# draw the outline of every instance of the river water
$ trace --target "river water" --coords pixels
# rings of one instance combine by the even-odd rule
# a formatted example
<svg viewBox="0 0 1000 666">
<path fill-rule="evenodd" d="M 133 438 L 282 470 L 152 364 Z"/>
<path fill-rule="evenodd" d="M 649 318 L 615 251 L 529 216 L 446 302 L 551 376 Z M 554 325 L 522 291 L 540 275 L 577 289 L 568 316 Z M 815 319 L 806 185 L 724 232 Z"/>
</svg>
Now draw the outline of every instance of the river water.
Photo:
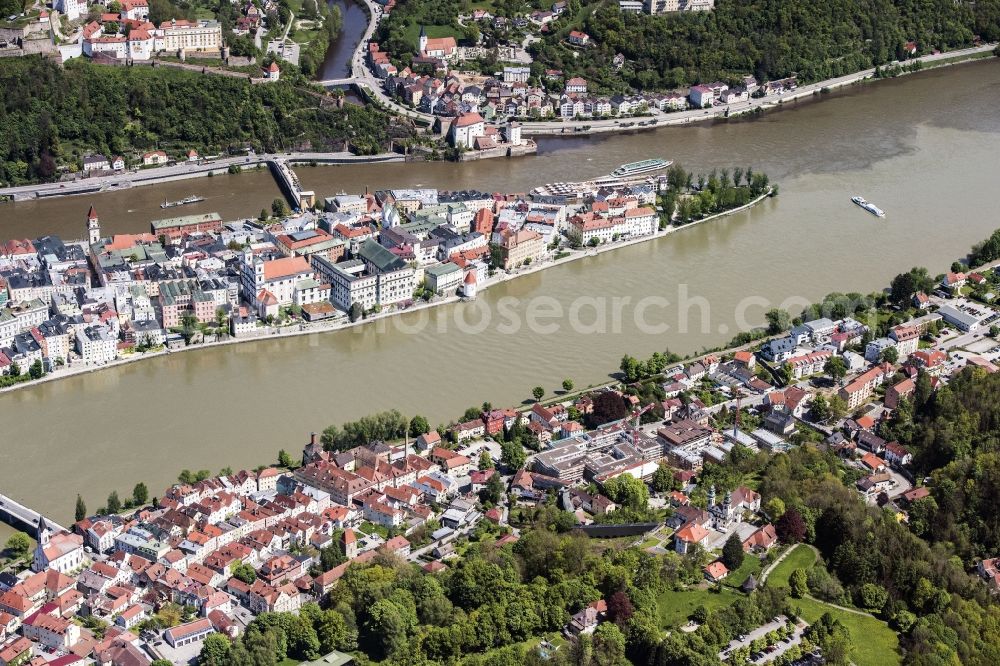
<svg viewBox="0 0 1000 666">
<path fill-rule="evenodd" d="M 749 165 L 780 183 L 780 195 L 749 211 L 677 232 L 669 237 L 588 258 L 495 286 L 473 303 L 456 304 L 335 333 L 186 352 L 0 395 L 0 490 L 66 520 L 78 491 L 95 507 L 114 489 L 127 493 L 141 479 L 157 493 L 183 469 L 253 466 L 270 461 L 280 447 L 297 452 L 311 431 L 387 407 L 425 415 L 434 423 L 447 421 L 475 403 L 518 404 L 539 384 L 550 393 L 566 377 L 580 387 L 604 381 L 625 352 L 642 357 L 665 347 L 684 354 L 726 342 L 740 326 L 760 324 L 766 307 L 803 303 L 833 291 L 872 291 L 913 265 L 926 265 L 936 274 L 1000 225 L 994 196 L 1000 158 L 1000 62 L 992 60 L 859 87 L 753 120 L 608 137 L 542 140 L 538 157 L 462 164 L 398 164 L 298 169 L 304 184 L 322 194 L 382 187 L 425 186 L 523 191 L 543 182 L 603 175 L 620 163 L 656 156 L 673 159 L 694 170 Z M 94 201 L 107 233 L 146 230 L 162 199 L 196 191 L 209 199 L 189 211 L 217 210 L 227 218 L 253 214 L 279 194 L 270 175 L 260 172 L 82 198 L 0 206 L 0 236 L 81 235 L 87 206 Z M 851 195 L 860 194 L 889 212 L 882 222 L 849 203 Z M 491 318 L 479 333 L 468 332 L 486 313 Z M 544 317 L 559 308 L 563 317 Z"/>
<path fill-rule="evenodd" d="M 331 0 L 328 4 L 331 8 L 336 7 L 340 10 L 342 18 L 342 27 L 337 37 L 328 50 L 318 79 L 322 80 L 335 79 L 341 79 L 350 76 L 350 60 L 357 46 L 358 41 L 365 31 L 368 23 L 368 12 L 360 3 L 353 0 Z"/>
</svg>

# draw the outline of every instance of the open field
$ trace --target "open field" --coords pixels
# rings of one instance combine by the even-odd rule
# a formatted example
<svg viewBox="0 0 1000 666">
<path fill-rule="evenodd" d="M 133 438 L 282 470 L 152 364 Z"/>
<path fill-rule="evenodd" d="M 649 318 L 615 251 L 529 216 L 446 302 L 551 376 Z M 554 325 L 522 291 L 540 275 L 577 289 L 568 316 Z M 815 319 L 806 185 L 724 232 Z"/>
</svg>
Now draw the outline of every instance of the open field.
<svg viewBox="0 0 1000 666">
<path fill-rule="evenodd" d="M 845 625 L 852 637 L 852 645 L 851 660 L 858 666 L 880 666 L 900 663 L 898 636 L 886 623 L 866 613 L 836 606 L 811 597 L 791 600 L 793 608 L 798 608 L 798 613 L 806 622 L 815 623 L 824 613 L 828 613 Z M 805 544 L 797 544 L 767 577 L 767 586 L 789 586 L 789 577 L 794 570 L 801 568 L 807 570 L 817 564 L 817 554 L 813 548 Z"/>
<path fill-rule="evenodd" d="M 703 606 L 710 611 L 725 607 L 736 601 L 742 595 L 729 588 L 723 587 L 721 592 L 717 593 L 704 589 L 697 588 L 680 591 L 668 591 L 661 594 L 657 597 L 659 619 L 662 627 L 677 627 L 684 624 L 697 607 Z"/>
<path fill-rule="evenodd" d="M 768 575 L 767 584 L 776 587 L 780 586 L 789 587 L 789 578 L 793 571 L 800 568 L 808 570 L 816 561 L 816 552 L 810 547 L 803 544 L 797 544 L 786 556 Z"/>
<path fill-rule="evenodd" d="M 793 606 L 798 608 L 803 619 L 810 623 L 814 622 L 827 612 L 845 625 L 851 635 L 852 650 L 850 655 L 852 662 L 858 666 L 883 666 L 901 663 L 898 636 L 887 624 L 869 615 L 841 609 L 813 598 L 804 598 L 791 601 Z"/>
</svg>

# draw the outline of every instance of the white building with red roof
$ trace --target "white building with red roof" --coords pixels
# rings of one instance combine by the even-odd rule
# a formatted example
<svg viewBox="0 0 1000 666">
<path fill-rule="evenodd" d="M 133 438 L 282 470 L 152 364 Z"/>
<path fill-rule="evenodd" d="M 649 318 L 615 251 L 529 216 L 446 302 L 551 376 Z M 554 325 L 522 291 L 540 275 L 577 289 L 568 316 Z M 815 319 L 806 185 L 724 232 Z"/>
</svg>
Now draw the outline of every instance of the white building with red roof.
<svg viewBox="0 0 1000 666">
<path fill-rule="evenodd" d="M 569 95 L 586 93 L 588 85 L 586 80 L 581 77 L 574 77 L 566 81 L 565 92 Z"/>
<path fill-rule="evenodd" d="M 87 14 L 87 0 L 57 0 L 52 7 L 58 11 L 70 21 L 76 21 Z"/>
<path fill-rule="evenodd" d="M 274 305 L 278 307 L 290 305 L 294 302 L 296 287 L 302 282 L 309 280 L 315 282 L 316 274 L 306 258 L 297 256 L 266 260 L 247 250 L 243 254 L 240 267 L 244 299 L 255 309 L 260 309 L 261 304 Z"/>
<path fill-rule="evenodd" d="M 451 36 L 439 38 L 428 38 L 422 25 L 418 43 L 418 48 L 420 56 L 426 58 L 439 58 L 447 60 L 453 57 L 457 50 L 457 43 L 454 37 Z"/>
<path fill-rule="evenodd" d="M 84 563 L 83 537 L 66 531 L 52 534 L 44 518 L 40 516 L 38 527 L 38 543 L 35 550 L 32 565 L 33 571 L 40 572 L 49 569 L 54 569 L 64 574 L 80 568 Z"/>
<path fill-rule="evenodd" d="M 215 631 L 211 621 L 207 618 L 200 618 L 200 619 L 173 627 L 164 632 L 164 637 L 166 641 L 170 646 L 175 648 L 203 641 L 207 636 Z"/>
<path fill-rule="evenodd" d="M 134 60 L 147 60 L 151 59 L 154 51 L 154 38 L 151 30 L 153 24 L 147 24 L 130 30 L 128 34 L 128 48 L 129 56 Z M 152 162 L 154 163 L 166 163 L 166 156 L 164 152 L 163 157 L 163 162 Z M 144 155 L 144 165 L 147 164 Z M 159 154 L 163 151 L 155 151 Z"/>
<path fill-rule="evenodd" d="M 465 297 L 469 299 L 475 299 L 477 295 L 477 280 L 476 271 L 473 270 L 468 272 L 463 282 L 462 292 Z"/>
<path fill-rule="evenodd" d="M 729 570 L 721 560 L 716 560 L 705 567 L 703 571 L 704 571 L 705 578 L 711 582 L 718 582 L 729 576 Z"/>
<path fill-rule="evenodd" d="M 120 5 L 122 18 L 134 20 L 145 21 L 149 19 L 149 6 L 147 0 L 121 0 Z"/>
<path fill-rule="evenodd" d="M 675 534 L 675 551 L 681 554 L 686 554 L 691 547 L 696 544 L 700 545 L 705 539 L 709 535 L 709 531 L 701 525 L 693 521 L 681 527 Z"/>
<path fill-rule="evenodd" d="M 218 51 L 223 44 L 221 27 L 218 21 L 192 21 L 184 19 L 172 19 L 160 24 L 154 34 L 156 42 L 154 49 L 158 51 L 176 52 L 197 51 Z"/>
<path fill-rule="evenodd" d="M 474 148 L 476 138 L 485 136 L 485 121 L 480 114 L 474 112 L 464 114 L 460 116 L 454 121 L 449 129 L 449 141 L 452 146 L 466 148 Z"/>
<path fill-rule="evenodd" d="M 90 56 L 97 54 L 102 54 L 120 59 L 126 59 L 128 46 L 126 37 L 117 35 L 109 36 L 105 35 L 90 38 L 83 41 L 82 51 L 85 55 Z"/>
<path fill-rule="evenodd" d="M 165 165 L 169 160 L 167 154 L 161 150 L 154 151 L 148 152 L 142 156 L 144 166 Z"/>
<path fill-rule="evenodd" d="M 48 604 L 38 611 L 25 619 L 20 631 L 24 637 L 34 641 L 54 650 L 67 650 L 80 640 L 80 626 L 60 616 L 57 607 L 53 604 Z"/>
</svg>

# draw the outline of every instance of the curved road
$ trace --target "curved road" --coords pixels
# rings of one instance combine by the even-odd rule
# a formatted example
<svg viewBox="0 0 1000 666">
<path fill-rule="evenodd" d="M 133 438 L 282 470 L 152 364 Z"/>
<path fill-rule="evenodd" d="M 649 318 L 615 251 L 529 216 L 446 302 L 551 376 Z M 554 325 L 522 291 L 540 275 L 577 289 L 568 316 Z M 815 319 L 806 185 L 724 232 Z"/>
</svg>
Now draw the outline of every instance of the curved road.
<svg viewBox="0 0 1000 666">
<path fill-rule="evenodd" d="M 373 97 L 383 106 L 400 115 L 432 125 L 436 121 L 433 115 L 419 112 L 399 104 L 391 98 L 384 92 L 381 80 L 376 77 L 366 65 L 366 55 L 368 46 L 383 15 L 382 6 L 370 0 L 363 0 L 368 9 L 370 16 L 368 27 L 360 40 L 351 60 L 352 82 L 357 86 L 366 88 Z"/>
<path fill-rule="evenodd" d="M 825 88 L 833 89 L 874 77 L 875 69 L 868 69 L 859 72 L 802 86 L 790 93 L 769 95 L 765 97 L 713 108 L 667 113 L 654 113 L 651 118 L 637 118 L 633 120 L 608 119 L 602 120 L 581 120 L 530 122 L 522 122 L 522 134 L 546 134 L 583 133 L 582 127 L 589 127 L 586 133 L 633 131 L 640 128 L 636 124 L 654 119 L 656 126 L 682 125 L 725 117 L 728 109 L 730 117 L 759 108 L 764 109 L 773 108 L 781 103 L 811 96 Z M 965 57 L 992 51 L 997 44 L 987 44 L 982 46 L 915 58 L 912 60 L 928 63 L 959 57 Z M 621 127 L 621 122 L 635 122 L 636 126 L 627 128 Z"/>
</svg>

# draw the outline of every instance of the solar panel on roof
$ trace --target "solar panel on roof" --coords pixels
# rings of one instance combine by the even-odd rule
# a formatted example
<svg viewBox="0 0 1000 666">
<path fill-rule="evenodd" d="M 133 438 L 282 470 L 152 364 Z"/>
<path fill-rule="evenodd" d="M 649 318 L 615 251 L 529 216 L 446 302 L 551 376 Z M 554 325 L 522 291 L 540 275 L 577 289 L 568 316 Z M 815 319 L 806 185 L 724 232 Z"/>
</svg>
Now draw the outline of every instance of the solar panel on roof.
<svg viewBox="0 0 1000 666">
<path fill-rule="evenodd" d="M 299 231 L 289 234 L 289 237 L 296 242 L 306 240 L 315 237 L 317 234 L 315 230 L 302 230 L 304 231 Z"/>
</svg>

